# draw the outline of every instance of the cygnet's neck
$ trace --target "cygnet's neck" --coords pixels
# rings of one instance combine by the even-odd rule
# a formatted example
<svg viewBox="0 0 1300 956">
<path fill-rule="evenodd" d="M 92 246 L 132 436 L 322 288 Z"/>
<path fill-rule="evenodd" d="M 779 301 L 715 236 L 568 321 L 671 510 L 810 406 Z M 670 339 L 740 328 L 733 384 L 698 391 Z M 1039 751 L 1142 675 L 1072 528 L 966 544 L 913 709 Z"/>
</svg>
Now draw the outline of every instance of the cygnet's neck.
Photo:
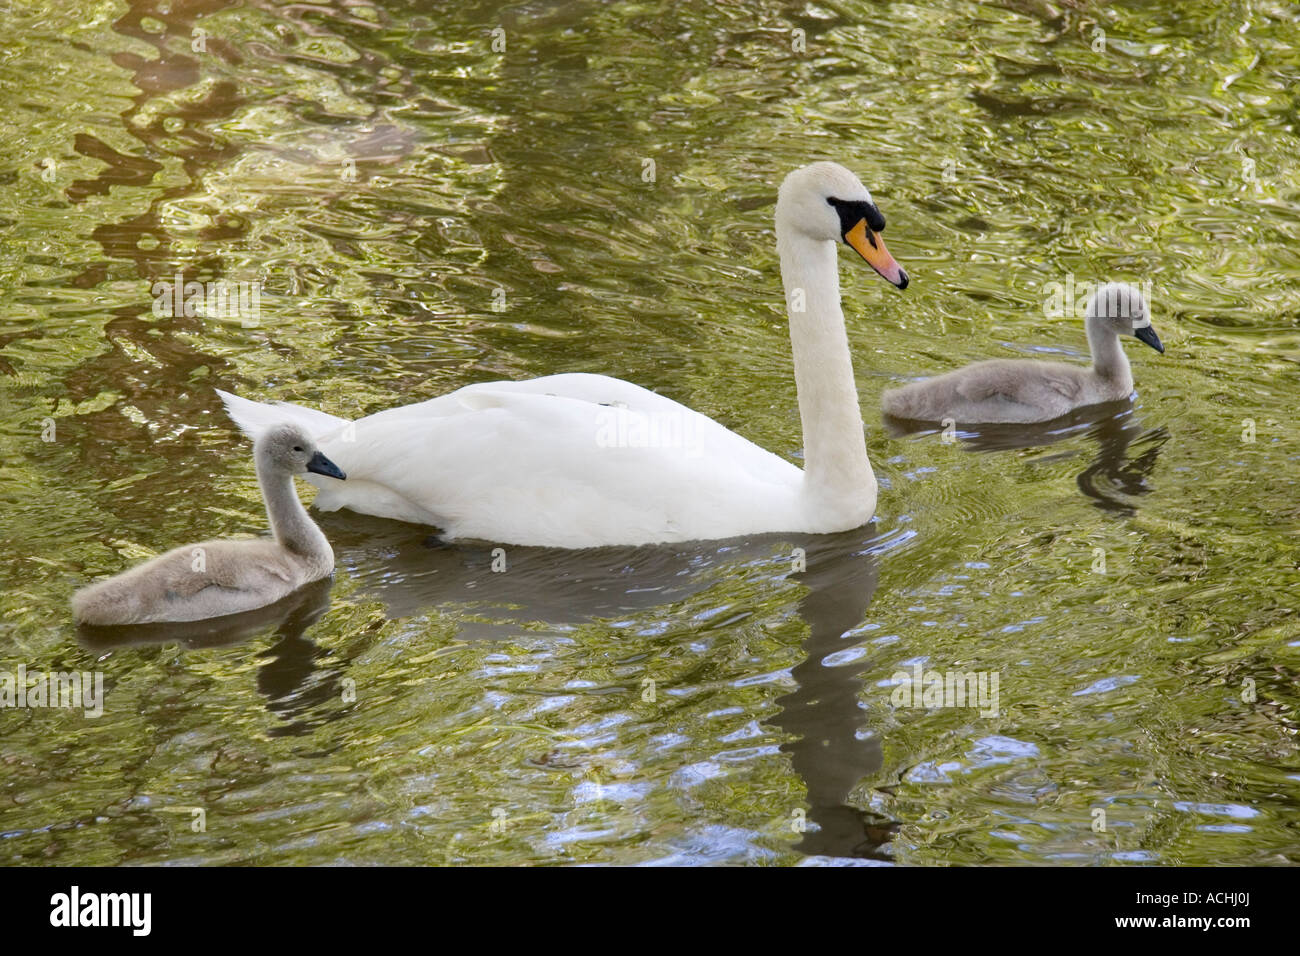
<svg viewBox="0 0 1300 956">
<path fill-rule="evenodd" d="M 311 560 L 325 559 L 332 565 L 333 553 L 326 537 L 311 519 L 298 497 L 291 473 L 257 456 L 256 468 L 271 529 L 277 543 L 291 552 Z"/>
<path fill-rule="evenodd" d="M 865 495 L 870 495 L 870 508 L 874 508 L 876 484 L 866 450 L 861 412 L 855 383 L 839 291 L 836 242 L 813 239 L 784 226 L 778 216 L 777 241 L 790 328 L 797 393 L 803 432 L 805 467 L 805 494 L 821 505 L 861 506 Z"/>
<path fill-rule="evenodd" d="M 1127 395 L 1132 389 L 1132 376 L 1129 362 L 1120 342 L 1119 337 L 1108 319 L 1094 315 L 1089 315 L 1086 320 L 1086 330 L 1093 362 L 1093 369 L 1097 375 L 1114 385 L 1116 391 Z"/>
</svg>

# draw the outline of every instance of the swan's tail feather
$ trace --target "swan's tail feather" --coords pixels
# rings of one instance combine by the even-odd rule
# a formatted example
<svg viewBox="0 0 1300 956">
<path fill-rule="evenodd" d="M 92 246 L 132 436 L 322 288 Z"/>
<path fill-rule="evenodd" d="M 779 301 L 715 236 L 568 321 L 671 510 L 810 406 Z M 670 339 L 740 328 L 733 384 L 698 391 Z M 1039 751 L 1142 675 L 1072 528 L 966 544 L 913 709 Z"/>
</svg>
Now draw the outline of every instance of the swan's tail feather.
<svg viewBox="0 0 1300 956">
<path fill-rule="evenodd" d="M 316 410 L 284 402 L 264 403 L 252 401 L 218 389 L 217 394 L 222 398 L 229 416 L 246 436 L 254 440 L 267 428 L 273 425 L 287 422 L 299 425 L 315 438 L 348 424 L 348 420 Z"/>
</svg>

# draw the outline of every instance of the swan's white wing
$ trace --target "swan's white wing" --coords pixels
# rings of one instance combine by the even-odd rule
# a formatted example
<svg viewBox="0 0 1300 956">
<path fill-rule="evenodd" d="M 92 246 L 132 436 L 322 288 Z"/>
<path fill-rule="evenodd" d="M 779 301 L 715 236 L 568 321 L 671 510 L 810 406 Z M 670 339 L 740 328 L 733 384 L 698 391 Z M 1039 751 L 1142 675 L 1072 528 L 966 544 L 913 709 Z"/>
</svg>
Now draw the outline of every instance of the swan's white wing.
<svg viewBox="0 0 1300 956">
<path fill-rule="evenodd" d="M 317 435 L 331 431 L 345 424 L 347 420 L 310 408 L 283 402 L 260 403 L 217 389 L 217 393 L 222 399 L 231 418 L 248 437 L 255 440 L 271 425 L 288 422 L 300 425 L 311 435 Z"/>
<path fill-rule="evenodd" d="M 604 376 L 573 374 L 470 386 L 430 401 L 379 413 L 318 438 L 322 451 L 348 473 L 348 481 L 314 480 L 323 490 L 316 503 L 324 509 L 346 507 L 372 514 L 435 524 L 452 537 L 473 537 L 508 543 L 575 547 L 723 537 L 798 525 L 798 516 L 788 514 L 803 474 L 799 469 L 679 403 L 629 383 Z"/>
</svg>

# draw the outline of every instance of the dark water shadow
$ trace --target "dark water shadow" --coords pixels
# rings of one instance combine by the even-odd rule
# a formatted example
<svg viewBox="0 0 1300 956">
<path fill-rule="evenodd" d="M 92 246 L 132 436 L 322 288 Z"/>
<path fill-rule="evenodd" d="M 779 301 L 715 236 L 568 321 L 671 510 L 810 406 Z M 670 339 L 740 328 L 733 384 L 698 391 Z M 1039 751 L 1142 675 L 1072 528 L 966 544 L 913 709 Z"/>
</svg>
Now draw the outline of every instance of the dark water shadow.
<svg viewBox="0 0 1300 956">
<path fill-rule="evenodd" d="M 1042 447 L 1080 437 L 1097 443 L 1097 451 L 1089 463 L 1076 477 L 1076 485 L 1099 509 L 1131 517 L 1137 510 L 1136 498 L 1151 493 L 1149 479 L 1155 468 L 1161 448 L 1171 437 L 1165 426 L 1145 431 L 1132 399 L 1086 406 L 1049 422 L 1026 424 L 987 424 L 958 426 L 955 436 L 964 450 L 975 452 L 993 452 Z M 934 423 L 884 416 L 886 431 L 892 437 L 938 431 Z M 1064 460 L 1080 455 L 1077 449 L 1067 449 L 1058 456 L 1043 461 Z"/>
<path fill-rule="evenodd" d="M 614 619 L 681 601 L 715 584 L 723 571 L 746 565 L 758 574 L 775 575 L 790 569 L 790 536 L 771 535 L 721 541 L 638 547 L 608 547 L 576 550 L 498 545 L 471 541 L 443 542 L 427 528 L 342 511 L 320 516 L 321 525 L 334 546 L 338 562 L 357 582 L 361 596 L 382 601 L 390 618 L 414 616 L 442 606 L 454 606 L 462 622 L 461 639 L 516 637 L 521 622 L 537 622 L 554 627 L 575 627 L 594 619 Z"/>
<path fill-rule="evenodd" d="M 790 673 L 798 687 L 778 700 L 780 711 L 771 722 L 793 739 L 781 745 L 808 790 L 808 824 L 796 849 L 812 855 L 876 857 L 890 833 L 872 825 L 846 798 L 860 780 L 881 766 L 880 743 L 874 738 L 860 739 L 864 714 L 859 702 L 867 660 L 840 667 L 825 666 L 825 657 L 844 648 L 841 636 L 862 623 L 879 579 L 874 526 L 839 535 L 776 535 L 652 547 L 569 550 L 511 547 L 493 553 L 493 545 L 460 542 L 444 544 L 420 527 L 340 512 L 322 516 L 322 525 L 334 544 L 341 566 L 350 567 L 362 596 L 381 601 L 391 616 L 411 616 L 440 606 L 455 605 L 462 628 L 459 637 L 489 639 L 518 635 L 521 623 L 537 621 L 556 627 L 574 627 L 595 619 L 612 620 L 680 602 L 735 574 L 776 583 L 791 577 L 806 588 L 797 610 L 808 626 L 803 659 Z M 795 548 L 803 549 L 805 570 L 796 571 Z"/>
<path fill-rule="evenodd" d="M 174 644 L 188 650 L 230 646 L 272 632 L 276 642 L 259 655 L 264 662 L 257 671 L 257 691 L 267 699 L 267 708 L 285 722 L 267 732 L 272 736 L 303 735 L 326 721 L 342 715 L 338 708 L 323 717 L 324 705 L 342 702 L 344 660 L 324 668 L 321 662 L 332 655 L 305 636 L 306 631 L 322 617 L 330 607 L 331 578 L 308 585 L 273 604 L 252 611 L 200 621 L 112 627 L 78 626 L 77 637 L 82 646 L 96 654 L 125 648 Z"/>
<path fill-rule="evenodd" d="M 865 715 L 859 700 L 870 661 L 862 658 L 847 666 L 828 666 L 827 657 L 844 649 L 842 635 L 862 624 L 878 584 L 877 542 L 861 531 L 844 535 L 808 537 L 802 545 L 807 553 L 807 571 L 798 577 L 807 589 L 798 610 L 810 629 L 803 646 L 805 658 L 790 671 L 798 687 L 778 700 L 783 712 L 773 721 L 793 738 L 780 748 L 790 756 L 794 770 L 805 782 L 809 807 L 807 828 L 795 849 L 816 856 L 889 859 L 881 849 L 892 837 L 893 828 L 849 804 L 847 797 L 863 778 L 878 771 L 883 761 L 879 736 L 861 737 Z"/>
</svg>

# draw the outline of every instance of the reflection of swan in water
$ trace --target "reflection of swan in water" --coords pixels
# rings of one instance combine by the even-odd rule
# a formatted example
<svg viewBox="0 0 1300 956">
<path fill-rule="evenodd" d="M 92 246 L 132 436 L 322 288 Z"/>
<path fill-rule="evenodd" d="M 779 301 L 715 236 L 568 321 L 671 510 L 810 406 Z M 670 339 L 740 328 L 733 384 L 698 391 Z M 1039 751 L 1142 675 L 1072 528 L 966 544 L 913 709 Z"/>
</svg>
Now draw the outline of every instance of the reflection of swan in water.
<svg viewBox="0 0 1300 956">
<path fill-rule="evenodd" d="M 722 575 L 743 566 L 766 577 L 780 577 L 790 570 L 789 534 L 669 545 L 567 549 L 495 545 L 468 541 L 445 542 L 429 536 L 428 529 L 348 512 L 338 512 L 321 516 L 332 537 L 337 536 L 338 567 L 349 572 L 359 586 L 358 596 L 382 601 L 390 617 L 410 617 L 441 606 L 456 609 L 461 639 L 510 637 L 518 634 L 520 622 L 536 622 L 559 627 L 576 626 L 593 619 L 615 619 L 628 614 L 674 604 L 715 585 Z"/>
<path fill-rule="evenodd" d="M 780 746 L 807 787 L 808 827 L 796 847 L 804 853 L 839 857 L 872 855 L 888 835 L 870 830 L 861 813 L 845 803 L 851 788 L 881 765 L 879 740 L 858 738 L 865 716 L 858 702 L 868 661 L 856 660 L 844 666 L 826 666 L 825 657 L 846 647 L 840 636 L 861 624 L 878 580 L 871 527 L 834 535 L 767 535 L 721 541 L 640 547 L 575 550 L 512 547 L 497 553 L 494 560 L 506 562 L 507 573 L 494 573 L 492 544 L 444 543 L 427 537 L 427 530 L 341 511 L 322 518 L 343 569 L 350 569 L 359 586 L 355 596 L 380 600 L 392 616 L 412 616 L 436 607 L 456 607 L 461 638 L 499 638 L 518 634 L 521 622 L 542 621 L 554 626 L 575 626 L 592 619 L 616 619 L 680 602 L 726 578 L 776 582 L 791 576 L 793 548 L 804 549 L 807 570 L 793 577 L 807 589 L 798 611 L 809 627 L 805 659 L 790 671 L 798 686 L 780 699 L 770 722 L 793 738 Z"/>
<path fill-rule="evenodd" d="M 794 738 L 781 746 L 807 787 L 809 825 L 796 848 L 810 855 L 834 857 L 871 857 L 887 859 L 879 850 L 891 837 L 891 830 L 874 824 L 845 799 L 860 780 L 880 768 L 882 760 L 879 737 L 859 738 L 865 716 L 858 699 L 863 687 L 862 673 L 871 663 L 863 658 L 838 666 L 830 666 L 827 657 L 845 649 L 842 636 L 862 623 L 878 582 L 878 568 L 868 530 L 806 539 L 807 571 L 798 578 L 807 589 L 798 609 L 809 627 L 804 659 L 790 671 L 798 687 L 778 701 L 783 711 L 773 721 Z"/>
<path fill-rule="evenodd" d="M 770 536 L 686 545 L 575 551 L 517 548 L 507 550 L 508 573 L 493 573 L 492 546 L 460 543 L 450 546 L 430 541 L 424 529 L 342 512 L 322 519 L 337 551 L 340 573 L 350 573 L 359 586 L 356 596 L 379 599 L 393 616 L 412 616 L 439 606 L 459 606 L 460 638 L 517 636 L 520 622 L 543 621 L 563 626 L 671 605 L 735 575 L 777 582 L 791 575 L 793 547 L 806 551 L 806 571 L 793 576 L 806 590 L 797 607 L 809 630 L 804 642 L 805 658 L 790 671 L 797 686 L 780 698 L 769 722 L 791 738 L 781 745 L 807 790 L 808 827 L 795 847 L 803 853 L 838 857 L 873 856 L 889 834 L 871 828 L 861 812 L 845 803 L 851 788 L 881 765 L 879 740 L 858 738 L 865 716 L 859 704 L 868 659 L 827 667 L 826 656 L 847 649 L 840 636 L 861 624 L 877 583 L 876 545 L 870 528 L 828 536 Z M 341 662 L 324 671 L 319 664 L 324 653 L 302 635 L 328 609 L 331 580 L 323 580 L 274 605 L 217 621 L 80 629 L 81 643 L 96 653 L 123 647 L 177 643 L 188 649 L 225 646 L 274 630 L 279 640 L 265 652 L 257 683 L 270 709 L 289 721 L 272 735 L 300 734 L 345 712 L 339 707 L 309 722 L 304 716 L 341 699 Z"/>
<path fill-rule="evenodd" d="M 1132 400 L 1126 399 L 1086 407 L 1051 421 L 1037 424 L 992 424 L 960 428 L 956 434 L 966 451 L 989 452 L 1042 447 L 1079 436 L 1097 441 L 1098 450 L 1091 462 L 1076 478 L 1079 489 L 1101 509 L 1127 515 L 1135 513 L 1133 498 L 1150 493 L 1147 480 L 1153 472 L 1161 448 L 1170 436 L 1164 425 L 1144 432 Z M 933 424 L 886 418 L 888 433 L 896 438 L 902 435 L 935 430 Z M 1068 450 L 1043 461 L 1065 460 L 1079 455 L 1078 450 Z M 1130 458 L 1129 446 L 1140 450 Z"/>
<path fill-rule="evenodd" d="M 189 650 L 228 646 L 273 630 L 278 641 L 260 655 L 265 661 L 257 675 L 257 690 L 268 699 L 268 709 L 290 723 L 268 731 L 272 737 L 306 733 L 324 720 L 335 719 L 342 711 L 305 721 L 302 717 L 328 703 L 342 701 L 341 674 L 343 664 L 323 670 L 317 662 L 327 655 L 303 634 L 329 609 L 332 580 L 327 578 L 308 585 L 273 604 L 244 613 L 200 621 L 111 627 L 79 626 L 78 639 L 87 649 L 97 654 L 123 648 L 175 643 Z"/>
</svg>

